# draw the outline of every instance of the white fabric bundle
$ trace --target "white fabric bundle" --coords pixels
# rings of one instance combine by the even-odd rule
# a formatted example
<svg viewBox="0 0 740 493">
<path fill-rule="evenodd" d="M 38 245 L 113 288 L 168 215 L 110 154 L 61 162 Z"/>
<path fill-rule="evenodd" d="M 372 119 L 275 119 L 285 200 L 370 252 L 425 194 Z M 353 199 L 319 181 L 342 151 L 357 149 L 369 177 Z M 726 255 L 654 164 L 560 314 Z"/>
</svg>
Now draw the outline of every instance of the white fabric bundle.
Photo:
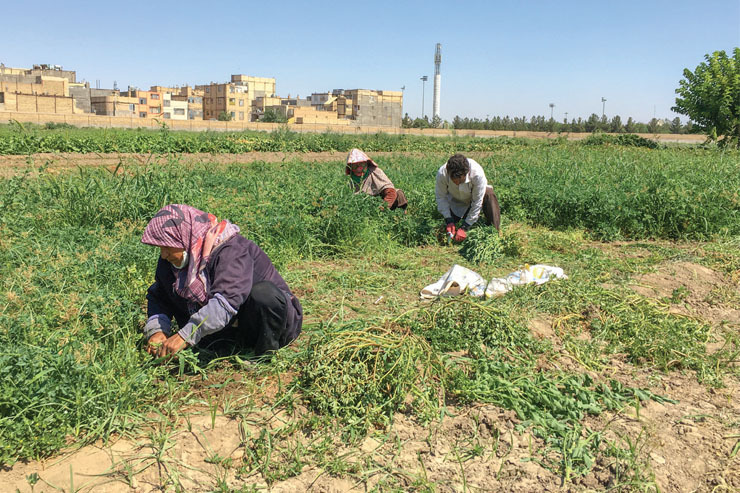
<svg viewBox="0 0 740 493">
<path fill-rule="evenodd" d="M 527 264 L 522 268 L 509 274 L 504 278 L 493 278 L 489 283 L 476 272 L 456 264 L 435 283 L 427 286 L 421 290 L 420 297 L 424 299 L 430 299 L 440 296 L 457 296 L 467 291 L 472 296 L 489 298 L 503 295 L 513 289 L 514 287 L 531 283 L 542 284 L 552 279 L 568 279 L 562 268 L 541 264 L 531 265 Z"/>
</svg>

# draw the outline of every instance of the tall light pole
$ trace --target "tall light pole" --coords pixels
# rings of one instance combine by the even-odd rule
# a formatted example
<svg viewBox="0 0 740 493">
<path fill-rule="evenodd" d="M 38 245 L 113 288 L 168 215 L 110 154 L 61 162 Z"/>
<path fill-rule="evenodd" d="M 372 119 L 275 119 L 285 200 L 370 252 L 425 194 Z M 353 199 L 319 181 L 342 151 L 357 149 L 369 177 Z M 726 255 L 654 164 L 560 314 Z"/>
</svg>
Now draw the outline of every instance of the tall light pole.
<svg viewBox="0 0 740 493">
<path fill-rule="evenodd" d="M 428 76 L 425 75 L 420 77 L 420 79 L 422 82 L 422 108 L 421 117 L 423 120 L 424 116 L 424 97 L 425 83 L 428 79 Z"/>
<path fill-rule="evenodd" d="M 605 115 L 605 102 L 607 101 L 606 98 L 602 97 L 601 99 L 602 103 L 602 119 Z"/>
<path fill-rule="evenodd" d="M 565 114 L 565 118 L 567 124 L 568 115 L 568 112 L 566 110 Z"/>
<path fill-rule="evenodd" d="M 551 110 L 551 116 L 550 120 L 554 119 L 553 118 L 553 112 L 555 105 L 554 103 L 549 103 L 549 106 Z"/>
<path fill-rule="evenodd" d="M 403 96 L 404 98 L 405 85 L 401 87 L 402 94 L 401 107 L 401 113 L 403 116 Z"/>
</svg>

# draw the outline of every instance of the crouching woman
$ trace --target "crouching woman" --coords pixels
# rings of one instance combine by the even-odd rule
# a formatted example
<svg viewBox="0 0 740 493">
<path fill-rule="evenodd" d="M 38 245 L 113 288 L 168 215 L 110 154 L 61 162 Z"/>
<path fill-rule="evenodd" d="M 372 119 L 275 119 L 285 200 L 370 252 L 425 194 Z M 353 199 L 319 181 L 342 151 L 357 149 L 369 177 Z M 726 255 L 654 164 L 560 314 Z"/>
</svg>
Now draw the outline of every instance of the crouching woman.
<svg viewBox="0 0 740 493">
<path fill-rule="evenodd" d="M 400 208 L 405 210 L 408 204 L 405 195 L 402 190 L 396 189 L 391 181 L 375 162 L 368 157 L 364 152 L 358 149 L 352 149 L 348 155 L 345 172 L 351 179 L 351 185 L 356 193 L 365 193 L 372 196 L 376 196 L 380 195 L 391 211 Z"/>
<path fill-rule="evenodd" d="M 160 247 L 154 282 L 147 291 L 147 321 L 143 330 L 148 341 L 147 352 L 158 357 L 169 356 L 189 346 L 207 347 L 217 352 L 233 352 L 250 347 L 257 356 L 277 350 L 297 338 L 301 330 L 303 316 L 302 307 L 268 257 L 256 244 L 240 235 L 238 226 L 187 205 L 173 204 L 161 209 L 147 225 L 141 240 L 144 244 Z M 179 330 L 173 333 L 171 325 L 172 318 L 176 319 Z"/>
</svg>

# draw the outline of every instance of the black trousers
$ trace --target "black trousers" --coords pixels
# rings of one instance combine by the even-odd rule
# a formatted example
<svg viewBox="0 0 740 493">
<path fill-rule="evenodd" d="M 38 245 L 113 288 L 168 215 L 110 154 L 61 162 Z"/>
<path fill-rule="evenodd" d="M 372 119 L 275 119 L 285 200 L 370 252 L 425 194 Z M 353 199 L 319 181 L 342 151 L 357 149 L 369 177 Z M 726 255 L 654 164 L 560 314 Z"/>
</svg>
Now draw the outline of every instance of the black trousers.
<svg viewBox="0 0 740 493">
<path fill-rule="evenodd" d="M 275 351 L 291 342 L 296 336 L 286 326 L 289 309 L 293 309 L 288 300 L 286 294 L 269 281 L 262 281 L 253 285 L 249 296 L 239 309 L 234 322 L 220 331 L 205 337 L 197 345 L 221 354 L 232 354 L 242 349 L 252 349 L 257 357 Z"/>
<path fill-rule="evenodd" d="M 485 223 L 488 225 L 492 225 L 498 230 L 500 230 L 500 209 L 498 201 L 492 187 L 489 184 L 484 195 L 482 206 L 482 212 L 485 219 Z M 461 218 L 452 213 L 452 217 L 456 223 L 460 221 Z M 463 217 L 467 216 L 469 209 L 467 210 Z"/>
</svg>

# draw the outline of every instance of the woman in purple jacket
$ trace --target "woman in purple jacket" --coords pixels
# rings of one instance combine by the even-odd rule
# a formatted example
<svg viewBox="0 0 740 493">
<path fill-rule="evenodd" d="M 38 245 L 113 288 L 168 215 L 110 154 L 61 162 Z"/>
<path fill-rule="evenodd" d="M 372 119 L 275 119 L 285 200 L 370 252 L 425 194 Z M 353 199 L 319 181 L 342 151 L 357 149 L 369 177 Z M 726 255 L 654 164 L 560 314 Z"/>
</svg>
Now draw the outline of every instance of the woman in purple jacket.
<svg viewBox="0 0 740 493">
<path fill-rule="evenodd" d="M 218 221 L 215 216 L 184 204 L 172 204 L 161 209 L 148 224 L 142 237 L 142 243 L 159 247 L 161 252 L 155 272 L 155 281 L 147 291 L 148 319 L 143 330 L 148 340 L 147 351 L 157 357 L 169 356 L 189 346 L 209 347 L 223 345 L 224 341 L 231 346 L 240 345 L 252 348 L 257 356 L 274 351 L 286 345 L 299 336 L 302 324 L 302 307 L 268 257 L 257 245 L 239 234 L 239 227 L 226 220 Z M 172 317 L 177 321 L 179 330 L 173 333 L 171 327 Z"/>
</svg>

